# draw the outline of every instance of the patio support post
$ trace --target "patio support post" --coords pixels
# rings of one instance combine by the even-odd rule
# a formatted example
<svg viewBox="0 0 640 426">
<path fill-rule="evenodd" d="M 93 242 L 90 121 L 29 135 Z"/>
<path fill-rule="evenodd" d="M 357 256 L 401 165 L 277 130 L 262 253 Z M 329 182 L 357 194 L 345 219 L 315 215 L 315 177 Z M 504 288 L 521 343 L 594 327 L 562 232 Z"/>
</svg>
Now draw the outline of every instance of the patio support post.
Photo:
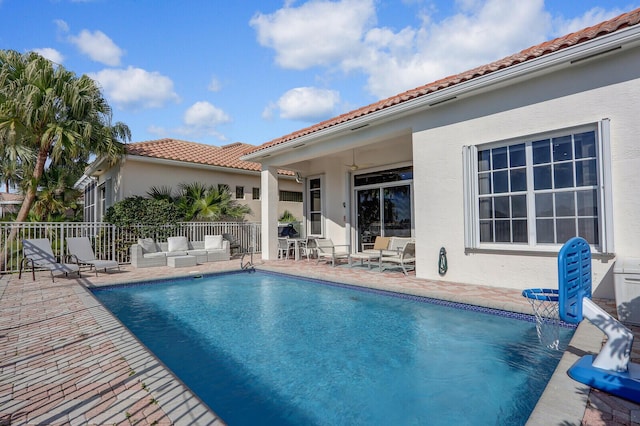
<svg viewBox="0 0 640 426">
<path fill-rule="evenodd" d="M 272 260 L 277 259 L 278 247 L 277 236 L 278 238 L 278 206 L 279 196 L 277 168 L 263 164 L 261 175 L 261 194 L 262 242 L 262 258 L 266 260 Z"/>
</svg>

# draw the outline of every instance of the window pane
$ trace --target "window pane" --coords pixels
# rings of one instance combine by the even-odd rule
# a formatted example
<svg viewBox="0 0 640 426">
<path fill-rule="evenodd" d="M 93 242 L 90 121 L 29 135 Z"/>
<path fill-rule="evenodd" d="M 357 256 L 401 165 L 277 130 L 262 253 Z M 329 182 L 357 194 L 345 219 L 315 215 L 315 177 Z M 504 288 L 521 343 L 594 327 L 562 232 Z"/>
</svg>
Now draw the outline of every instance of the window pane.
<svg viewBox="0 0 640 426">
<path fill-rule="evenodd" d="M 575 207 L 574 192 L 567 192 L 563 193 L 557 193 L 555 196 L 555 202 L 556 216 L 575 216 Z"/>
<path fill-rule="evenodd" d="M 490 194 L 491 192 L 491 173 L 483 173 L 478 175 L 478 180 L 479 194 L 483 195 L 484 194 Z"/>
<path fill-rule="evenodd" d="M 498 197 L 494 198 L 494 208 L 495 214 L 494 212 L 496 218 L 510 218 L 509 198 L 511 197 L 506 197 Z"/>
<path fill-rule="evenodd" d="M 553 138 L 553 158 L 554 162 L 567 161 L 573 159 L 572 150 L 571 136 L 562 136 L 564 137 Z"/>
<path fill-rule="evenodd" d="M 578 235 L 584 238 L 588 243 L 596 245 L 599 244 L 598 231 L 598 222 L 597 218 L 591 218 L 587 219 L 579 218 L 578 221 Z"/>
<path fill-rule="evenodd" d="M 513 228 L 513 242 L 524 243 L 528 243 L 528 229 L 526 220 L 513 220 L 512 224 Z"/>
<path fill-rule="evenodd" d="M 310 217 L 311 227 L 311 234 L 318 235 L 322 234 L 321 217 L 321 213 L 311 213 Z"/>
<path fill-rule="evenodd" d="M 597 169 L 596 171 L 597 164 L 595 159 L 590 160 L 580 161 L 576 161 L 576 186 L 593 186 L 597 185 Z"/>
<path fill-rule="evenodd" d="M 486 199 L 481 199 L 479 202 L 479 215 L 480 219 L 488 219 L 493 218 L 492 211 L 493 211 L 492 206 L 492 201 L 491 197 Z"/>
<path fill-rule="evenodd" d="M 526 169 L 522 168 L 520 169 L 516 169 L 510 170 L 510 176 L 511 190 L 512 192 L 519 191 L 526 191 Z"/>
<path fill-rule="evenodd" d="M 491 221 L 480 221 L 480 242 L 493 242 L 493 231 L 492 226 L 493 222 Z"/>
<path fill-rule="evenodd" d="M 525 166 L 525 144 L 521 144 L 517 145 L 509 146 L 509 161 L 510 167 L 514 167 Z"/>
<path fill-rule="evenodd" d="M 596 189 L 591 191 L 581 191 L 577 192 L 577 212 L 579 216 L 597 216 L 597 193 Z"/>
<path fill-rule="evenodd" d="M 507 168 L 507 147 L 503 147 L 501 148 L 497 148 L 492 150 L 492 169 L 494 170 Z"/>
<path fill-rule="evenodd" d="M 312 179 L 309 181 L 310 189 L 319 189 L 320 187 L 320 179 L 318 178 L 314 178 L 316 179 Z"/>
<path fill-rule="evenodd" d="M 489 171 L 490 169 L 490 152 L 489 150 L 485 150 L 483 151 L 479 151 L 478 154 L 478 171 L 482 172 L 483 171 Z"/>
<path fill-rule="evenodd" d="M 539 164 L 550 163 L 551 159 L 550 152 L 550 145 L 549 140 L 543 140 L 541 141 L 537 141 L 532 143 L 533 153 L 533 164 Z"/>
<path fill-rule="evenodd" d="M 493 177 L 493 193 L 501 193 L 508 192 L 508 171 L 500 171 L 492 173 Z"/>
<path fill-rule="evenodd" d="M 512 218 L 526 218 L 527 214 L 527 210 L 526 195 L 520 195 L 511 197 L 512 209 Z"/>
<path fill-rule="evenodd" d="M 539 166 L 534 168 L 534 189 L 536 190 L 547 189 L 551 189 L 551 166 Z"/>
<path fill-rule="evenodd" d="M 536 222 L 536 237 L 538 243 L 555 243 L 554 234 L 554 224 L 552 219 L 537 219 Z"/>
<path fill-rule="evenodd" d="M 311 191 L 310 196 L 311 194 L 310 206 L 310 210 L 313 211 L 320 211 L 321 209 L 321 195 L 320 191 L 315 190 L 317 191 Z"/>
<path fill-rule="evenodd" d="M 553 217 L 553 195 L 549 193 L 542 194 L 535 194 L 535 209 L 537 218 L 544 217 Z"/>
<path fill-rule="evenodd" d="M 553 165 L 554 171 L 554 188 L 566 188 L 574 186 L 573 175 L 573 162 L 557 164 Z"/>
<path fill-rule="evenodd" d="M 497 220 L 495 223 L 495 242 L 511 242 L 511 225 L 509 220 Z"/>
<path fill-rule="evenodd" d="M 575 147 L 575 159 L 583 158 L 596 157 L 595 132 L 592 131 L 574 135 Z"/>
<path fill-rule="evenodd" d="M 557 219 L 556 221 L 557 243 L 563 244 L 571 238 L 577 236 L 576 230 L 576 226 L 575 219 Z"/>
</svg>

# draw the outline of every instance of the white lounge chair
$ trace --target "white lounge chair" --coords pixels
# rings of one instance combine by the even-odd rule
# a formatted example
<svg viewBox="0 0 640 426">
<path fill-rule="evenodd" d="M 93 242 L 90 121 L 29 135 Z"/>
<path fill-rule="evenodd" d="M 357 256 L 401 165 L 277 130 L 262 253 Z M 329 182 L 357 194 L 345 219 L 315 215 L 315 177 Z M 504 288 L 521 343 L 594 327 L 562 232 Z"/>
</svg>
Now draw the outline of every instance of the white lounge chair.
<svg viewBox="0 0 640 426">
<path fill-rule="evenodd" d="M 399 265 L 402 269 L 404 275 L 408 275 L 407 266 L 412 265 L 415 267 L 415 242 L 407 242 L 402 250 L 399 254 L 386 256 L 387 255 L 383 255 L 380 259 L 380 264 L 381 272 L 384 268 L 384 263 L 391 263 Z"/>
<path fill-rule="evenodd" d="M 117 261 L 109 260 L 101 260 L 97 259 L 88 237 L 69 237 L 71 238 L 66 238 L 67 250 L 72 259 L 79 265 L 83 264 L 86 265 L 90 265 L 90 269 L 95 268 L 96 277 L 98 274 L 98 269 L 106 271 L 108 269 L 112 269 L 116 268 L 120 269 Z"/>
<path fill-rule="evenodd" d="M 54 282 L 54 276 L 62 274 L 66 276 L 72 272 L 76 272 L 79 278 L 81 276 L 79 266 L 71 263 L 60 263 L 56 258 L 51 247 L 51 243 L 48 238 L 40 238 L 36 239 L 25 239 L 22 241 L 23 249 L 23 258 L 20 263 L 19 274 L 19 279 L 21 279 L 22 271 L 25 264 L 27 268 L 31 265 L 33 281 L 35 281 L 35 268 L 48 269 Z"/>
<path fill-rule="evenodd" d="M 350 254 L 349 245 L 335 245 L 329 237 L 325 239 L 316 239 L 317 264 L 322 259 L 331 260 L 332 266 L 335 266 L 336 260 L 343 258 L 348 259 Z M 346 249 L 342 249 L 336 250 L 337 247 L 346 247 Z"/>
</svg>

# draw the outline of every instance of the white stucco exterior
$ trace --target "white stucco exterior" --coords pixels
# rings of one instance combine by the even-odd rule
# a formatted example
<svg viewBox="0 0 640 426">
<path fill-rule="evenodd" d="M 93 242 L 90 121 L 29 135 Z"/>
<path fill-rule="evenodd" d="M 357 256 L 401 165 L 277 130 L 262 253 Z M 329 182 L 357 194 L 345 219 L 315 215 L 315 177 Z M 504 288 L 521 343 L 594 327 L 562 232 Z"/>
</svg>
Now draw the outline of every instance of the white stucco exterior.
<svg viewBox="0 0 640 426">
<path fill-rule="evenodd" d="M 261 221 L 262 215 L 261 199 L 253 199 L 252 192 L 253 188 L 260 188 L 261 184 L 260 172 L 247 171 L 201 165 L 176 161 L 134 156 L 127 156 L 115 166 L 96 173 L 96 184 L 100 185 L 110 181 L 111 195 L 108 206 L 116 202 L 132 196 L 146 196 L 151 187 L 169 187 L 177 192 L 180 183 L 187 183 L 200 182 L 208 185 L 227 184 L 233 197 L 236 193 L 236 186 L 244 186 L 244 198 L 235 200 L 251 208 L 252 213 L 244 218 L 248 221 Z M 282 215 L 286 209 L 298 218 L 302 219 L 302 203 L 282 201 L 276 204 L 277 215 Z M 287 177 L 279 176 L 279 190 L 302 192 L 302 185 L 297 183 L 293 177 Z M 101 208 L 98 202 L 95 208 Z"/>
<path fill-rule="evenodd" d="M 585 126 L 596 127 L 605 120 L 609 129 L 610 151 L 599 156 L 610 171 L 610 182 L 599 181 L 600 191 L 609 198 L 605 215 L 612 220 L 602 221 L 610 243 L 604 254 L 599 246 L 593 247 L 593 293 L 599 297 L 613 298 L 613 267 L 616 257 L 640 257 L 640 144 L 637 137 L 640 131 L 640 30 L 632 27 L 581 45 L 444 89 L 416 101 L 377 111 L 295 139 L 244 157 L 271 167 L 281 166 L 300 171 L 304 177 L 323 176 L 324 234 L 340 244 L 354 242 L 355 232 L 352 227 L 357 219 L 353 197 L 353 175 L 365 171 L 390 169 L 399 164 L 413 164 L 413 236 L 416 240 L 416 275 L 421 278 L 520 289 L 534 287 L 557 288 L 557 255 L 561 244 L 516 247 L 512 244 L 482 244 L 478 247 L 465 247 L 465 206 L 463 150 L 466 146 L 480 147 Z M 438 272 L 438 255 L 441 247 L 446 247 L 449 269 L 442 277 Z M 349 167 L 354 152 L 358 152 L 358 163 L 370 164 L 353 172 Z M 599 206 L 602 217 L 604 206 Z"/>
<path fill-rule="evenodd" d="M 640 145 L 637 141 L 638 127 L 637 115 L 640 110 L 640 50 L 636 48 L 621 54 L 575 65 L 563 71 L 535 79 L 442 108 L 438 114 L 424 117 L 424 130 L 415 129 L 413 137 L 416 213 L 416 237 L 421 243 L 417 252 L 420 264 L 434 266 L 418 269 L 419 276 L 431 279 L 440 279 L 436 266 L 437 253 L 442 245 L 447 248 L 449 264 L 448 280 L 511 288 L 554 287 L 557 281 L 557 247 L 542 248 L 540 252 L 512 252 L 500 249 L 471 251 L 464 248 L 463 183 L 462 148 L 466 145 L 480 145 L 588 124 L 594 124 L 607 117 L 610 121 L 615 255 L 640 257 L 640 224 L 635 218 L 640 210 L 640 198 L 636 189 L 640 183 Z M 599 295 L 612 297 L 612 260 L 610 256 L 599 256 L 594 251 L 593 280 L 596 289 L 604 282 Z M 437 122 L 438 126 L 429 129 L 428 122 Z"/>
</svg>

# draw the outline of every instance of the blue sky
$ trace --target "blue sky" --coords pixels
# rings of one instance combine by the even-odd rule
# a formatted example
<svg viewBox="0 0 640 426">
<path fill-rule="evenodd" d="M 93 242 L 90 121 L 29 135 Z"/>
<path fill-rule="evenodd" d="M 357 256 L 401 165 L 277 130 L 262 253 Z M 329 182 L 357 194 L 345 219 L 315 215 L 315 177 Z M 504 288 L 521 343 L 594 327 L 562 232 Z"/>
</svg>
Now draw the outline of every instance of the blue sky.
<svg viewBox="0 0 640 426">
<path fill-rule="evenodd" d="M 220 146 L 238 141 L 258 145 L 323 120 L 401 92 L 492 61 L 553 38 L 587 27 L 638 7 L 640 1 L 612 0 L 558 0 L 554 1 L 528 0 L 396 0 L 226 1 L 204 0 L 0 0 L 0 49 L 35 50 L 77 74 L 88 74 L 99 82 L 114 111 L 114 120 L 126 123 L 131 128 L 133 142 L 169 137 Z"/>
</svg>

